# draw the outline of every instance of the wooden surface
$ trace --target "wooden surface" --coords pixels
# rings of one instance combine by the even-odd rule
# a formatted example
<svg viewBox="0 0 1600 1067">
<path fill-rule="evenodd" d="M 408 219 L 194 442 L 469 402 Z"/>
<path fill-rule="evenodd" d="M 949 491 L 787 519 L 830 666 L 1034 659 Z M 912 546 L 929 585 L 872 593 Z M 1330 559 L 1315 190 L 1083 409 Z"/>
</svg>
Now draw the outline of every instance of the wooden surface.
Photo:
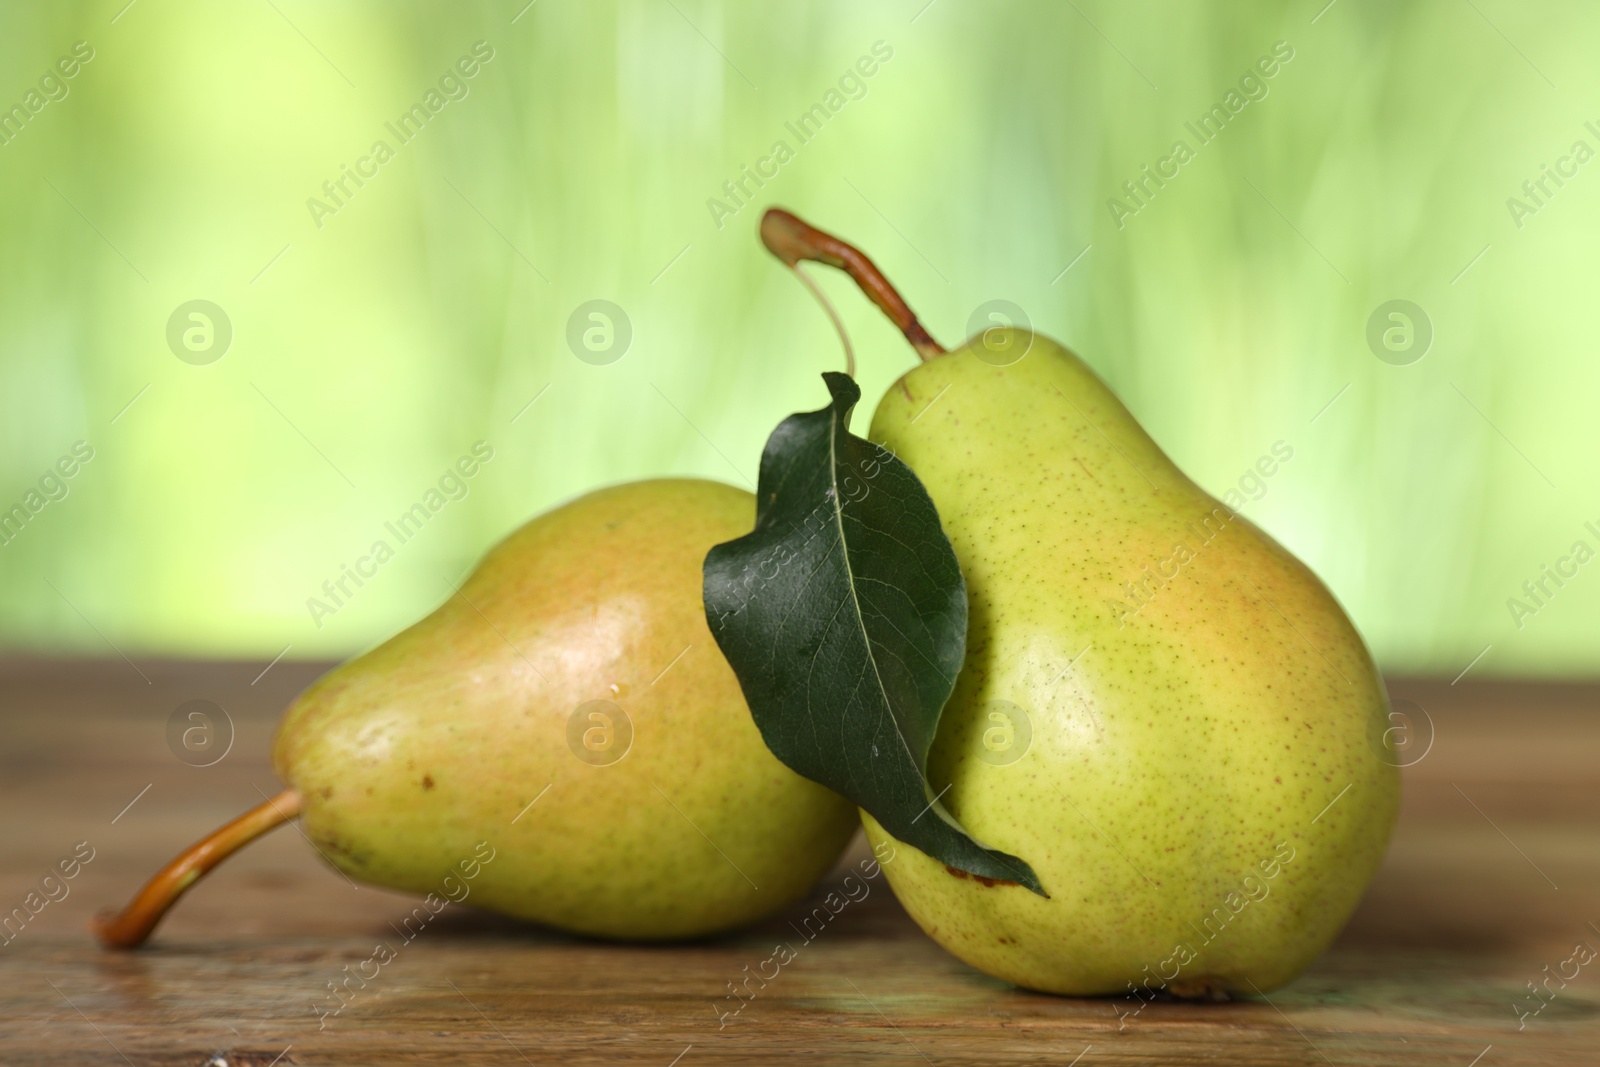
<svg viewBox="0 0 1600 1067">
<path fill-rule="evenodd" d="M 450 907 L 319 1030 L 328 982 L 366 958 L 414 903 L 403 896 L 355 886 L 320 863 L 294 828 L 281 830 L 226 864 L 187 897 L 144 952 L 110 955 L 93 946 L 83 926 L 97 907 L 120 902 L 173 851 L 278 788 L 265 757 L 278 711 L 318 670 L 281 662 L 252 685 L 263 664 L 125 663 L 0 662 L 0 907 L 9 913 L 80 840 L 89 842 L 96 856 L 0 953 L 0 1063 L 9 1064 L 320 1064 L 764 1064 L 1069 1064 L 1269 1064 L 1502 1065 L 1600 1063 L 1600 959 L 1584 967 L 1520 1028 L 1515 1005 L 1534 1006 L 1526 986 L 1561 968 L 1579 941 L 1600 950 L 1600 687 L 1394 683 L 1393 692 L 1421 703 L 1436 724 L 1433 750 L 1406 771 L 1403 817 L 1383 870 L 1343 937 L 1306 975 L 1269 999 L 1218 1005 L 1153 1003 L 1119 1029 L 1120 1001 L 1066 999 L 1020 992 L 960 965 L 912 926 L 880 878 L 737 1015 L 718 1027 L 728 987 L 792 933 L 783 919 L 715 941 L 663 948 L 595 944 Z M 167 747 L 166 722 L 177 705 L 198 697 L 227 708 L 237 733 L 228 756 L 207 769 L 185 765 Z"/>
</svg>

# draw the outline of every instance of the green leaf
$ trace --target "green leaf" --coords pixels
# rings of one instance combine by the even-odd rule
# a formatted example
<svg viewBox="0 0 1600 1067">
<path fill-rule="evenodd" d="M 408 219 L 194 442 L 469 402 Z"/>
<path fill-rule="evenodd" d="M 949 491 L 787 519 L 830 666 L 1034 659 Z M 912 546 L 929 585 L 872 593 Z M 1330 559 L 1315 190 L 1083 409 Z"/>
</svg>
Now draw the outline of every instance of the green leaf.
<svg viewBox="0 0 1600 1067">
<path fill-rule="evenodd" d="M 710 628 L 739 679 L 757 725 L 771 751 L 795 772 L 832 788 L 872 814 L 891 835 L 955 869 L 1044 892 L 1028 863 L 975 841 L 939 803 L 925 776 L 926 761 L 939 719 L 964 659 L 967 607 L 964 579 L 931 500 L 911 469 L 885 449 L 848 433 L 849 417 L 861 394 L 854 381 L 844 374 L 826 373 L 833 404 L 819 411 L 792 415 L 775 428 L 761 459 L 756 527 L 750 535 L 712 548 L 704 563 L 704 602 Z"/>
</svg>

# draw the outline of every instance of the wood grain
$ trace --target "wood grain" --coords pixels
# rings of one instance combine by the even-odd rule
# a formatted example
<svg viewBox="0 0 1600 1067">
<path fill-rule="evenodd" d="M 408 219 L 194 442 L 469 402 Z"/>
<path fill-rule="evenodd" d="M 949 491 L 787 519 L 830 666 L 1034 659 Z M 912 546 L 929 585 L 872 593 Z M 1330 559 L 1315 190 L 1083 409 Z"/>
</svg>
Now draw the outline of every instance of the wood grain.
<svg viewBox="0 0 1600 1067">
<path fill-rule="evenodd" d="M 731 1017 L 727 988 L 796 935 L 785 916 L 733 936 L 687 945 L 647 947 L 590 943 L 452 906 L 409 943 L 390 926 L 413 908 L 409 897 L 353 885 L 319 861 L 294 829 L 281 830 L 221 867 L 185 899 L 144 952 L 110 955 L 93 946 L 83 926 L 97 907 L 119 903 L 174 850 L 278 788 L 265 757 L 278 711 L 321 668 L 281 662 L 252 684 L 265 664 L 78 662 L 0 661 L 0 907 L 9 913 L 80 840 L 90 842 L 95 858 L 0 951 L 0 1063 L 9 1064 L 586 1064 L 1042 1064 L 1301 1064 L 1500 1065 L 1600 1063 L 1600 959 L 1581 970 L 1521 1028 L 1513 1004 L 1533 1005 L 1526 985 L 1559 968 L 1579 940 L 1600 947 L 1600 686 L 1395 683 L 1392 691 L 1425 707 L 1436 727 L 1433 749 L 1407 772 L 1401 827 L 1374 887 L 1338 943 L 1298 982 L 1266 999 L 1219 1005 L 1156 1003 L 1118 1025 L 1125 1001 L 1061 999 L 1022 992 L 968 969 L 913 927 L 880 878 Z M 225 707 L 236 728 L 232 751 L 213 767 L 188 767 L 167 748 L 166 723 L 174 708 L 193 698 Z M 318 1018 L 333 982 L 385 940 L 396 954 L 336 1015 Z"/>
</svg>

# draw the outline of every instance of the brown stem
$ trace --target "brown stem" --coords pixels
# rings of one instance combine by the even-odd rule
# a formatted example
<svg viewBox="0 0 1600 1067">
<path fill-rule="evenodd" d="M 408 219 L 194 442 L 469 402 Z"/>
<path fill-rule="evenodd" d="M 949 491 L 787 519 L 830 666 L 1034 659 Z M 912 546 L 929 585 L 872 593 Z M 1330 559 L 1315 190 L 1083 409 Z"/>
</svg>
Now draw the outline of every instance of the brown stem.
<svg viewBox="0 0 1600 1067">
<path fill-rule="evenodd" d="M 120 913 L 103 912 L 91 922 L 90 928 L 104 948 L 133 949 L 144 942 L 171 906 L 205 873 L 238 850 L 269 831 L 294 819 L 301 811 L 302 799 L 295 790 L 287 790 L 216 830 L 182 852 L 153 877 Z"/>
<path fill-rule="evenodd" d="M 837 237 L 815 228 L 783 209 L 771 208 L 764 214 L 760 226 L 760 236 L 767 249 L 791 268 L 803 260 L 812 260 L 845 271 L 899 329 L 924 361 L 946 353 L 946 349 L 933 340 L 897 291 L 870 259 L 858 249 Z"/>
</svg>

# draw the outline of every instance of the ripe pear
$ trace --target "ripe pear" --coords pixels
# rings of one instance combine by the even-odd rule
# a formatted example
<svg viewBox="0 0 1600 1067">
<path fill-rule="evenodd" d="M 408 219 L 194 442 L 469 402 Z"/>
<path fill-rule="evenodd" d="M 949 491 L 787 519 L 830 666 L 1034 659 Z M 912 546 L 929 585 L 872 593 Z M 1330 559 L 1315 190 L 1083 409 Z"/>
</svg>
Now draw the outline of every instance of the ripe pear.
<svg viewBox="0 0 1600 1067">
<path fill-rule="evenodd" d="M 874 413 L 869 436 L 910 465 L 934 501 L 965 578 L 969 607 L 966 659 L 939 723 L 927 766 L 931 788 L 975 839 L 1028 861 L 1050 896 L 970 877 L 906 846 L 884 868 L 901 903 L 924 930 L 969 965 L 1024 987 L 1053 993 L 1221 996 L 1269 991 L 1293 979 L 1332 941 L 1351 913 L 1382 859 L 1399 807 L 1399 772 L 1384 746 L 1388 707 L 1384 686 L 1361 637 L 1321 580 L 1271 537 L 1187 479 L 1092 369 L 1063 346 L 1024 330 L 992 329 L 947 353 L 934 343 L 869 261 L 794 243 L 836 238 L 788 227 L 787 259 L 813 258 L 845 266 L 901 327 L 926 360 L 891 386 Z M 873 846 L 893 840 L 864 812 Z"/>
<path fill-rule="evenodd" d="M 706 480 L 655 480 L 599 490 L 535 519 L 493 548 L 455 594 L 429 617 L 317 681 L 288 709 L 273 745 L 273 764 L 291 790 L 262 807 L 258 823 L 222 833 L 224 853 L 300 810 L 306 835 L 324 858 L 355 880 L 420 893 L 438 893 L 451 872 L 470 904 L 582 934 L 649 941 L 692 937 L 748 923 L 798 899 L 837 858 L 855 829 L 855 812 L 843 798 L 787 769 L 765 748 L 734 676 L 708 631 L 700 601 L 701 563 L 711 545 L 748 533 L 755 517 L 750 493 Z M 202 857 L 176 873 L 143 913 L 101 924 L 102 941 L 136 945 L 198 870 L 216 862 Z"/>
</svg>

